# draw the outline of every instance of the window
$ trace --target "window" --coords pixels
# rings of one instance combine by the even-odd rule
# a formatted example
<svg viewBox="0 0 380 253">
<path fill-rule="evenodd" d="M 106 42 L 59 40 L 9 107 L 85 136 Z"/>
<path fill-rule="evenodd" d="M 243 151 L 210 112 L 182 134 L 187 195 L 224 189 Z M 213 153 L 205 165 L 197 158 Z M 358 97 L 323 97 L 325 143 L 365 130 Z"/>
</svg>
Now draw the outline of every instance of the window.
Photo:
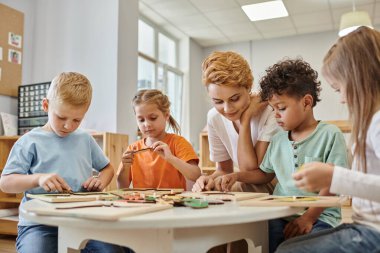
<svg viewBox="0 0 380 253">
<path fill-rule="evenodd" d="M 176 46 L 175 41 L 160 33 L 159 34 L 159 61 L 169 65 L 172 66 L 176 66 Z"/>
<path fill-rule="evenodd" d="M 171 101 L 171 106 L 172 116 L 178 121 L 176 122 L 181 122 L 182 111 L 182 74 L 173 72 L 169 70 L 168 69 L 167 75 L 168 79 L 167 80 L 167 90 L 166 92 L 169 97 Z"/>
<path fill-rule="evenodd" d="M 139 19 L 138 26 L 138 51 L 148 56 L 153 57 L 155 56 L 155 32 L 153 28 L 144 22 L 140 20 Z"/>
<path fill-rule="evenodd" d="M 155 63 L 140 56 L 138 58 L 138 84 L 137 86 L 138 90 L 143 89 L 147 89 L 154 88 L 155 86 L 155 67 L 156 69 Z"/>
<path fill-rule="evenodd" d="M 171 114 L 181 126 L 182 110 L 183 73 L 177 68 L 178 48 L 177 41 L 144 20 L 139 19 L 139 36 L 138 47 L 139 51 L 138 62 L 138 77 L 137 90 L 154 88 L 162 90 L 169 98 L 171 103 Z"/>
</svg>

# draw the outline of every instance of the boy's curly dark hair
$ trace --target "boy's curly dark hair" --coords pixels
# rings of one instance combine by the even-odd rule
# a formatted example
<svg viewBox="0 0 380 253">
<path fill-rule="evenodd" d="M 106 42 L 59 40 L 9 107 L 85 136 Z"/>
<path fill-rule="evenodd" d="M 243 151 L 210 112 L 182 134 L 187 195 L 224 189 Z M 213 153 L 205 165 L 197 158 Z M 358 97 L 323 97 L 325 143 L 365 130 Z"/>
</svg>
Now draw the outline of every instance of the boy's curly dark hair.
<svg viewBox="0 0 380 253">
<path fill-rule="evenodd" d="M 261 93 L 261 99 L 264 101 L 268 101 L 274 94 L 281 95 L 285 94 L 294 97 L 300 98 L 308 94 L 312 95 L 313 99 L 313 107 L 320 101 L 319 96 L 321 89 L 321 83 L 318 79 L 318 73 L 311 68 L 310 64 L 300 58 L 295 59 L 286 59 L 275 64 L 267 69 L 266 70 L 266 75 L 260 79 Z"/>
</svg>

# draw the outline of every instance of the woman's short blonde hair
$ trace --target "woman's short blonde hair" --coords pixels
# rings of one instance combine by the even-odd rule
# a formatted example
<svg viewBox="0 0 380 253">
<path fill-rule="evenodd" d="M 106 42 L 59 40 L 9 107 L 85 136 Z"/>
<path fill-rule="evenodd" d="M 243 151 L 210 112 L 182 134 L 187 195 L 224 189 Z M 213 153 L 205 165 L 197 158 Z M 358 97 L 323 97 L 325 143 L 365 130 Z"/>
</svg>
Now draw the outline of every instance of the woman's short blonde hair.
<svg viewBox="0 0 380 253">
<path fill-rule="evenodd" d="M 249 65 L 247 61 L 239 54 L 235 52 L 229 51 L 221 52 L 223 51 L 215 51 L 206 58 L 202 64 L 202 78 L 203 82 L 206 87 L 210 84 L 223 85 L 233 87 L 243 87 L 247 89 L 247 90 L 251 90 L 253 83 L 253 76 Z"/>
<path fill-rule="evenodd" d="M 63 103 L 67 103 L 71 105 L 80 106 L 85 105 L 89 106 L 91 102 L 92 96 L 92 88 L 89 80 L 83 75 L 79 73 L 73 72 L 64 72 L 57 75 L 52 81 L 47 94 L 48 99 Z"/>
</svg>

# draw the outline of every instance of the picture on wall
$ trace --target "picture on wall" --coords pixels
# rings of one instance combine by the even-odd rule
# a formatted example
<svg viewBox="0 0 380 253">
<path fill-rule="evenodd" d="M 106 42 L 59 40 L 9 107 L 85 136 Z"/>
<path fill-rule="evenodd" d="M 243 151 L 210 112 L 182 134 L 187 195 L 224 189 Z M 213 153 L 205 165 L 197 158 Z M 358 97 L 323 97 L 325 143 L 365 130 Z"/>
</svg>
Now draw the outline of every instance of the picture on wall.
<svg viewBox="0 0 380 253">
<path fill-rule="evenodd" d="M 8 55 L 8 61 L 12 63 L 19 64 L 21 64 L 21 52 L 16 50 L 10 49 L 7 51 L 9 52 Z"/>
<path fill-rule="evenodd" d="M 20 35 L 18 35 L 12 32 L 9 32 L 8 39 L 8 44 L 15 47 L 20 48 L 21 48 L 22 38 L 22 36 Z"/>
</svg>

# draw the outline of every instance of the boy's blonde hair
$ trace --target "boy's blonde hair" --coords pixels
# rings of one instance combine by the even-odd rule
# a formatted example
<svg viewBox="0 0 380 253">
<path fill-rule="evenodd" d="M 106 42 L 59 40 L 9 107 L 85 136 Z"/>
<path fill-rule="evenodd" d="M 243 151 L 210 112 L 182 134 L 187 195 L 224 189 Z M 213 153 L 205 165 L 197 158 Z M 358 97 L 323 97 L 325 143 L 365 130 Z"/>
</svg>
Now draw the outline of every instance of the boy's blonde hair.
<svg viewBox="0 0 380 253">
<path fill-rule="evenodd" d="M 247 90 L 251 90 L 253 83 L 253 76 L 249 65 L 247 61 L 239 54 L 235 52 L 229 51 L 221 52 L 223 51 L 216 51 L 211 54 L 203 61 L 202 66 L 202 78 L 203 82 L 206 87 L 210 84 L 223 85 L 233 87 L 243 87 L 247 89 Z"/>
<path fill-rule="evenodd" d="M 56 101 L 61 103 L 65 103 L 76 106 L 80 106 L 85 105 L 89 106 L 91 102 L 92 96 L 92 88 L 89 80 L 83 75 L 79 73 L 73 72 L 63 72 L 56 76 L 52 81 L 47 94 L 47 99 L 51 101 Z"/>
<path fill-rule="evenodd" d="M 176 121 L 170 114 L 170 106 L 171 104 L 167 96 L 160 91 L 161 90 L 153 89 L 145 89 L 143 90 L 139 90 L 134 97 L 132 101 L 132 104 L 133 108 L 136 106 L 143 104 L 152 104 L 156 105 L 159 110 L 165 114 L 169 114 L 169 125 L 173 130 L 175 133 L 180 134 L 180 127 L 178 123 Z"/>
<path fill-rule="evenodd" d="M 357 158 L 364 172 L 366 172 L 366 148 L 367 132 L 373 116 L 380 109 L 380 32 L 366 27 L 362 27 L 339 39 L 330 49 L 324 58 L 323 62 L 322 73 L 332 81 L 340 84 L 345 87 L 346 95 L 346 100 L 350 114 L 350 118 L 352 122 L 352 128 L 351 141 L 355 143 L 353 155 Z"/>
</svg>

